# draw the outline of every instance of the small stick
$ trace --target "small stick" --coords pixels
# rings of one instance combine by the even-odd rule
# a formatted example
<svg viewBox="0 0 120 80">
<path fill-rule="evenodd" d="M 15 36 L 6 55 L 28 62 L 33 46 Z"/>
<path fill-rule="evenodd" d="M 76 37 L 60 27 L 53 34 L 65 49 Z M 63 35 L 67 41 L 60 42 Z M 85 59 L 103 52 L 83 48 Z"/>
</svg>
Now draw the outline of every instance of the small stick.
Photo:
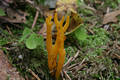
<svg viewBox="0 0 120 80">
<path fill-rule="evenodd" d="M 74 64 L 68 67 L 67 69 L 70 69 L 76 66 L 77 65 L 79 65 L 79 63 L 75 63 L 77 64 Z"/>
<path fill-rule="evenodd" d="M 39 13 L 38 9 L 36 12 L 36 14 L 32 25 L 32 29 L 33 29 L 37 21 Z"/>
<path fill-rule="evenodd" d="M 89 33 L 94 34 L 94 32 L 90 29 L 87 28 L 88 32 L 91 32 Z"/>
<path fill-rule="evenodd" d="M 41 15 L 43 15 L 42 9 L 38 6 L 35 5 L 34 1 L 28 0 L 25 1 L 30 4 L 31 6 L 32 4 L 32 7 L 36 8 L 36 10 L 40 12 Z"/>
<path fill-rule="evenodd" d="M 78 56 L 80 52 L 80 50 L 78 50 L 76 54 L 74 56 L 72 61 L 74 61 Z"/>
<path fill-rule="evenodd" d="M 71 61 L 72 61 L 73 57 L 70 57 L 66 63 L 65 63 L 63 67 L 64 67 L 68 66 Z"/>
<path fill-rule="evenodd" d="M 120 48 L 116 43 L 116 47 L 120 50 Z"/>
<path fill-rule="evenodd" d="M 72 65 L 69 67 L 67 68 L 70 70 L 76 69 L 76 71 L 79 71 L 82 67 L 86 65 L 87 64 L 83 64 L 85 60 L 85 58 L 84 58 L 81 63 L 77 63 Z M 78 65 L 78 66 L 77 67 L 77 65 Z M 74 66 L 75 66 L 75 67 L 74 68 Z"/>
<path fill-rule="evenodd" d="M 10 35 L 14 35 L 13 34 L 8 26 L 7 25 L 7 29 L 10 34 Z"/>
<path fill-rule="evenodd" d="M 42 80 L 30 69 L 27 70 L 38 80 Z"/>
<path fill-rule="evenodd" d="M 75 59 L 79 54 L 80 51 L 78 50 L 77 52 L 73 57 L 69 58 L 69 59 L 64 66 L 64 68 L 68 66 L 71 62 L 75 60 Z"/>
<path fill-rule="evenodd" d="M 61 74 L 62 80 L 64 80 L 63 74 L 63 70 L 62 69 Z"/>
<path fill-rule="evenodd" d="M 72 80 L 69 75 L 68 75 L 66 71 L 63 71 L 66 77 L 70 80 Z"/>
<path fill-rule="evenodd" d="M 120 59 L 120 55 L 114 53 L 113 55 L 119 59 Z"/>
<path fill-rule="evenodd" d="M 79 65 L 78 66 L 71 69 L 71 70 L 75 71 L 71 73 L 76 74 L 77 74 L 79 70 L 81 70 L 85 65 L 86 67 L 87 63 L 83 63 L 85 64 Z"/>
<path fill-rule="evenodd" d="M 78 64 L 80 65 L 76 67 L 76 71 L 78 71 L 82 68 L 80 66 L 84 63 L 86 59 L 84 58 L 80 64 Z M 84 66 L 86 65 L 85 63 Z"/>
<path fill-rule="evenodd" d="M 81 5 L 80 8 L 92 10 L 91 11 L 95 13 L 98 11 L 96 9 L 86 5 Z"/>
</svg>

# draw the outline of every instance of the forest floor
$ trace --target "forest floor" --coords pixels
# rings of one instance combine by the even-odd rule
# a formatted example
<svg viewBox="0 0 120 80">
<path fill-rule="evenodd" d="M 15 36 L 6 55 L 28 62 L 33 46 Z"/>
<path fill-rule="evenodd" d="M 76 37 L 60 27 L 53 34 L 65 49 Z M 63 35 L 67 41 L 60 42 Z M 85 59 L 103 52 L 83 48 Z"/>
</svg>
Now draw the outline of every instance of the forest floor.
<svg viewBox="0 0 120 80">
<path fill-rule="evenodd" d="M 51 77 L 50 72 L 48 68 L 48 54 L 46 48 L 46 26 L 45 19 L 50 15 L 53 17 L 56 11 L 58 14 L 58 18 L 61 19 L 64 15 L 66 20 L 66 16 L 70 16 L 70 22 L 68 30 L 65 33 L 66 39 L 64 45 L 66 53 L 65 61 L 61 73 L 59 80 L 120 80 L 120 0 L 32 0 L 17 0 L 19 1 L 11 0 L 2 0 L 0 3 L 0 60 L 0 76 L 0 80 L 5 80 L 5 79 L 9 80 L 13 79 L 18 80 L 54 80 L 54 77 Z M 56 39 L 56 34 L 55 23 L 52 30 L 53 38 L 53 44 Z"/>
</svg>

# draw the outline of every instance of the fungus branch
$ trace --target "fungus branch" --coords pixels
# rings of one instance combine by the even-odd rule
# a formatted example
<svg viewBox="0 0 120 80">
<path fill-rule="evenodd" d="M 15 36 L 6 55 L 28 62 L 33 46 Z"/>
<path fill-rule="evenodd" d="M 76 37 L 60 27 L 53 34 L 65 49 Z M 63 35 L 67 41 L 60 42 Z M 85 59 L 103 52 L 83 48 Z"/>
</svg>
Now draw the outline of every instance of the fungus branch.
<svg viewBox="0 0 120 80">
<path fill-rule="evenodd" d="M 65 57 L 65 53 L 66 53 L 64 49 L 64 45 L 65 35 L 64 34 L 67 29 L 69 25 L 69 16 L 67 16 L 66 24 L 63 26 L 64 20 L 64 15 L 61 20 L 62 21 L 58 21 L 57 14 L 58 13 L 55 13 L 54 20 L 54 21 L 56 25 L 57 32 L 57 36 L 56 39 L 55 44 L 52 44 L 52 37 L 51 30 L 53 23 L 51 23 L 51 21 L 52 17 L 50 15 L 47 19 L 46 17 L 47 31 L 47 40 L 46 40 L 48 55 L 48 64 L 49 70 L 50 70 L 52 75 L 54 75 L 54 73 L 57 80 L 58 80 L 60 73 L 64 63 Z M 59 56 L 59 60 L 57 62 L 57 56 Z"/>
</svg>

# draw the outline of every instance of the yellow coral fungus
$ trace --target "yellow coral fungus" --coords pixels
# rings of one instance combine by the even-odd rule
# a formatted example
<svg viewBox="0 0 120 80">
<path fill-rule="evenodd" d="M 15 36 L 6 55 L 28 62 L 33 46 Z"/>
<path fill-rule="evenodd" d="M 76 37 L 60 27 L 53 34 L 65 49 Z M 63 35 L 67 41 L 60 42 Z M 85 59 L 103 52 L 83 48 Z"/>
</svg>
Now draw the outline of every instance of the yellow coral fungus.
<svg viewBox="0 0 120 80">
<path fill-rule="evenodd" d="M 64 19 L 64 15 L 61 20 L 62 21 L 58 21 L 57 14 L 56 12 L 54 18 L 55 25 L 56 23 L 57 35 L 56 40 L 54 46 L 52 43 L 52 34 L 51 30 L 53 23 L 51 21 L 52 17 L 50 16 L 49 15 L 47 19 L 46 17 L 47 31 L 47 40 L 46 40 L 48 55 L 48 64 L 49 70 L 50 70 L 52 75 L 56 74 L 55 75 L 56 79 L 58 79 L 63 65 L 64 64 L 65 56 L 64 44 L 65 36 L 64 34 L 67 29 L 69 25 L 69 16 L 67 16 L 66 22 L 64 26 L 63 25 Z M 59 56 L 59 60 L 57 62 L 57 56 Z"/>
</svg>

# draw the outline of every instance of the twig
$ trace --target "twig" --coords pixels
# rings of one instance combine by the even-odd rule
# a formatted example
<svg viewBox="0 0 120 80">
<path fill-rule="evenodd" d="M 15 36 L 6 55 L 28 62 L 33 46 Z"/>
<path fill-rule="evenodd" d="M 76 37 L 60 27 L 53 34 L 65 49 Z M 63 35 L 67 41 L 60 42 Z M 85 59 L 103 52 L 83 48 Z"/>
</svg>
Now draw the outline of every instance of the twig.
<svg viewBox="0 0 120 80">
<path fill-rule="evenodd" d="M 62 80 L 64 79 L 63 75 L 63 71 L 61 71 L 61 74 Z"/>
<path fill-rule="evenodd" d="M 30 69 L 27 70 L 38 80 L 42 80 Z"/>
<path fill-rule="evenodd" d="M 63 71 L 66 77 L 70 80 L 72 80 L 69 75 L 68 75 L 66 71 Z"/>
<path fill-rule="evenodd" d="M 114 53 L 113 55 L 119 59 L 120 59 L 120 55 Z"/>
<path fill-rule="evenodd" d="M 37 21 L 39 15 L 39 11 L 37 9 L 36 14 L 34 18 L 33 24 L 32 25 L 32 29 L 33 29 Z"/>
<path fill-rule="evenodd" d="M 68 70 L 75 71 L 71 73 L 76 74 L 77 74 L 79 70 L 83 68 L 85 66 L 86 66 L 87 63 L 86 63 L 79 65 Z"/>
<path fill-rule="evenodd" d="M 90 10 L 95 13 L 98 11 L 96 9 L 86 5 L 82 5 L 79 7 L 84 9 L 85 8 Z"/>
<path fill-rule="evenodd" d="M 8 26 L 6 26 L 7 29 L 10 34 L 10 35 L 14 35 L 13 34 Z"/>
<path fill-rule="evenodd" d="M 109 13 L 110 11 L 110 7 L 107 7 L 106 13 Z"/>
<path fill-rule="evenodd" d="M 90 29 L 87 28 L 88 32 L 91 32 L 89 33 L 94 34 L 94 32 Z"/>
<path fill-rule="evenodd" d="M 96 9 L 89 6 L 86 6 L 85 8 L 90 10 L 94 12 L 95 13 L 96 13 Z"/>
<path fill-rule="evenodd" d="M 74 61 L 78 56 L 80 52 L 79 49 L 76 54 L 74 56 L 72 61 Z"/>
<path fill-rule="evenodd" d="M 42 9 L 40 9 L 40 7 L 35 5 L 35 3 L 34 2 L 30 0 L 26 0 L 26 2 L 30 4 L 39 11 L 42 16 L 43 14 Z"/>
<path fill-rule="evenodd" d="M 85 63 L 83 64 L 78 66 L 76 70 L 76 72 L 77 72 L 83 68 L 85 66 L 86 66 L 87 63 Z"/>
<path fill-rule="evenodd" d="M 69 65 L 70 63 L 71 62 L 72 62 L 73 57 L 70 57 L 66 63 L 65 63 L 63 67 L 65 67 Z"/>
<path fill-rule="evenodd" d="M 72 70 L 75 69 L 77 71 L 80 70 L 82 67 L 85 66 L 86 64 L 83 64 L 85 60 L 85 58 L 83 59 L 81 63 L 74 64 L 69 67 L 68 67 L 69 70 Z M 82 64 L 83 64 L 83 65 Z M 78 65 L 78 66 L 77 66 Z M 75 66 L 75 67 L 74 67 Z"/>
<path fill-rule="evenodd" d="M 105 30 L 108 30 L 110 26 L 111 25 L 105 24 L 104 27 Z"/>
<path fill-rule="evenodd" d="M 76 67 L 76 71 L 78 71 L 82 68 L 80 67 L 85 61 L 85 57 L 80 64 L 78 64 L 80 65 Z M 86 65 L 85 63 L 84 66 Z"/>
<path fill-rule="evenodd" d="M 67 69 L 71 69 L 73 67 L 77 65 L 79 65 L 79 63 L 75 63 L 77 64 L 74 64 L 68 67 Z"/>
<path fill-rule="evenodd" d="M 73 61 L 74 61 L 77 56 L 78 56 L 80 51 L 78 50 L 77 52 L 73 57 L 69 58 L 69 59 L 63 67 L 65 68 L 66 67 Z"/>
<path fill-rule="evenodd" d="M 117 43 L 116 46 L 120 51 L 120 48 Z"/>
</svg>

